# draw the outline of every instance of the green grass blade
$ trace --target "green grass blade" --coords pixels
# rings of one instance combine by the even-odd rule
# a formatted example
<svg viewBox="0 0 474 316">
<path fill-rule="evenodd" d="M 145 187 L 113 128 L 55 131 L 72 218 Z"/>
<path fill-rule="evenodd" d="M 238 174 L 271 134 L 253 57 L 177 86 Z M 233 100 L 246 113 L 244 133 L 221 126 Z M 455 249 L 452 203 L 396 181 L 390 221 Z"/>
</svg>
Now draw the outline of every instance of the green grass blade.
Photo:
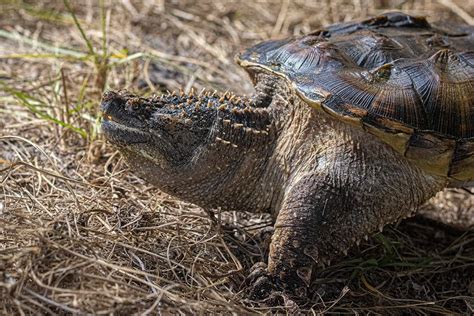
<svg viewBox="0 0 474 316">
<path fill-rule="evenodd" d="M 76 16 L 70 5 L 68 0 L 63 0 L 64 3 L 68 11 L 69 11 L 73 18 L 75 24 L 85 42 L 88 48 L 90 54 L 95 57 L 96 60 L 97 58 L 97 56 L 95 52 L 91 42 L 90 41 L 87 37 Z"/>
<path fill-rule="evenodd" d="M 25 93 L 25 92 L 11 88 L 6 85 L 0 81 L 0 87 L 6 92 L 16 99 L 19 103 L 21 105 L 25 107 L 33 113 L 39 117 L 43 119 L 54 123 L 64 128 L 69 129 L 79 134 L 82 138 L 87 138 L 88 136 L 87 132 L 83 128 L 76 127 L 48 114 L 48 113 L 40 109 L 49 106 L 44 102 Z"/>
</svg>

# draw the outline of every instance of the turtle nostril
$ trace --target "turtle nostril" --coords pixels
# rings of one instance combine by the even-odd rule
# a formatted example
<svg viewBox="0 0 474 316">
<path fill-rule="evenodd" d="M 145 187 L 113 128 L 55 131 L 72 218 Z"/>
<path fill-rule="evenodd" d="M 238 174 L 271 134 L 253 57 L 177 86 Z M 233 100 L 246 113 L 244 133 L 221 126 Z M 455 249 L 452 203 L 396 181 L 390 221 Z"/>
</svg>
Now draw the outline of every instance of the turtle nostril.
<svg viewBox="0 0 474 316">
<path fill-rule="evenodd" d="M 122 107 L 120 103 L 121 103 L 120 100 L 112 99 L 108 99 L 110 100 L 103 100 L 100 106 L 100 110 L 105 114 L 109 115 L 109 116 L 121 110 Z"/>
</svg>

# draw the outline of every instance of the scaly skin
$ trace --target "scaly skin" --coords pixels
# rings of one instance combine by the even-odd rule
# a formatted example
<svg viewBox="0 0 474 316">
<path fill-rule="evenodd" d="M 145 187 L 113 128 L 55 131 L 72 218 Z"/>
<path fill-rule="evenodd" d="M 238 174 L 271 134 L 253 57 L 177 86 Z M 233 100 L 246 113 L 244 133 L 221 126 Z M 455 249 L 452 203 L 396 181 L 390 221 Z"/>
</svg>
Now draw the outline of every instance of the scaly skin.
<svg viewBox="0 0 474 316">
<path fill-rule="evenodd" d="M 252 75 L 256 85 L 256 95 L 251 99 L 205 94 L 198 96 L 166 96 L 159 98 L 143 99 L 123 94 L 109 93 L 104 96 L 102 107 L 104 114 L 103 129 L 107 138 L 119 147 L 130 167 L 141 176 L 165 192 L 205 208 L 217 208 L 257 212 L 269 212 L 275 217 L 275 229 L 270 248 L 268 272 L 272 282 L 292 291 L 309 286 L 315 268 L 319 263 L 342 256 L 351 245 L 387 224 L 408 216 L 446 185 L 445 179 L 427 174 L 375 137 L 354 126 L 339 121 L 309 106 L 300 100 L 286 82 L 271 74 L 259 72 Z"/>
</svg>

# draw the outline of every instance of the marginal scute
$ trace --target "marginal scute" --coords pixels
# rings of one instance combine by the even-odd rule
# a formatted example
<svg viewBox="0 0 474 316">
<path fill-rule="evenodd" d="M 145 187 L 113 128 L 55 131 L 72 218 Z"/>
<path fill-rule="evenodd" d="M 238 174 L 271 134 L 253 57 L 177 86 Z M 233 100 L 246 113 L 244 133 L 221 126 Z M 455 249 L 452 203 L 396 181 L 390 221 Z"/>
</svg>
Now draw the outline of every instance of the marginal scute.
<svg viewBox="0 0 474 316">
<path fill-rule="evenodd" d="M 327 113 L 335 117 L 345 121 L 351 124 L 356 125 L 362 127 L 362 117 L 366 116 L 367 112 L 366 110 L 354 107 L 349 104 L 344 102 L 339 96 L 331 95 L 326 98 L 326 99 L 321 105 L 323 110 Z"/>
<path fill-rule="evenodd" d="M 376 119 L 370 120 L 367 119 L 363 121 L 363 126 L 366 131 L 382 140 L 389 145 L 394 149 L 401 154 L 405 154 L 412 134 L 414 132 L 413 129 L 407 127 L 397 122 L 393 121 Z"/>
<path fill-rule="evenodd" d="M 441 136 L 428 132 L 415 132 L 411 137 L 409 141 L 409 145 L 405 155 L 409 159 L 423 169 L 435 175 L 446 177 L 448 176 L 450 163 L 453 157 L 456 143 L 455 139 L 447 139 Z"/>
<path fill-rule="evenodd" d="M 469 181 L 474 179 L 473 146 L 469 145 L 474 137 L 474 27 L 465 25 L 432 25 L 423 17 L 416 17 L 397 12 L 393 12 L 360 21 L 336 24 L 297 38 L 265 42 L 245 51 L 239 56 L 238 62 L 247 69 L 254 68 L 264 69 L 287 79 L 302 99 L 317 110 L 321 110 L 343 121 L 357 126 L 378 137 L 424 169 L 437 175 Z"/>
<path fill-rule="evenodd" d="M 467 140 L 459 141 L 456 145 L 456 149 L 455 149 L 453 157 L 449 171 L 449 177 L 454 179 L 460 182 L 466 182 L 474 179 L 474 139 L 472 138 Z"/>
</svg>

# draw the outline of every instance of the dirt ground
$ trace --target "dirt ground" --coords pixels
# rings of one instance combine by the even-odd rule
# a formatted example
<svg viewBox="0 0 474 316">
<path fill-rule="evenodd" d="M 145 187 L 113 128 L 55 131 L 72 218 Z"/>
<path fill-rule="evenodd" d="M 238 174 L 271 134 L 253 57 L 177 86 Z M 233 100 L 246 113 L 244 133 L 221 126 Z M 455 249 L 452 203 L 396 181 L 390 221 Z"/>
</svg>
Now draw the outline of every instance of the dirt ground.
<svg viewBox="0 0 474 316">
<path fill-rule="evenodd" d="M 270 217 L 260 214 L 221 212 L 215 225 L 200 207 L 174 200 L 130 173 L 119 153 L 104 141 L 100 131 L 98 106 L 102 92 L 109 89 L 126 89 L 144 95 L 158 94 L 168 91 L 207 88 L 250 95 L 252 87 L 246 75 L 233 61 L 233 56 L 241 49 L 265 39 L 299 35 L 324 25 L 373 15 L 390 10 L 401 10 L 410 14 L 427 16 L 431 20 L 448 19 L 453 22 L 474 23 L 474 1 L 470 0 L 377 0 L 293 1 L 281 0 L 235 1 L 168 1 L 162 0 L 40 1 L 0 0 L 0 313 L 5 314 L 212 314 L 304 313 L 313 314 L 430 315 L 437 314 L 466 315 L 474 312 L 474 197 L 465 190 L 446 190 L 423 208 L 423 214 L 386 228 L 354 248 L 346 257 L 328 267 L 322 267 L 312 282 L 310 298 L 301 299 L 298 306 L 270 306 L 245 299 L 246 287 L 243 281 L 254 263 L 265 260 L 269 245 L 264 233 L 271 225 Z"/>
</svg>

